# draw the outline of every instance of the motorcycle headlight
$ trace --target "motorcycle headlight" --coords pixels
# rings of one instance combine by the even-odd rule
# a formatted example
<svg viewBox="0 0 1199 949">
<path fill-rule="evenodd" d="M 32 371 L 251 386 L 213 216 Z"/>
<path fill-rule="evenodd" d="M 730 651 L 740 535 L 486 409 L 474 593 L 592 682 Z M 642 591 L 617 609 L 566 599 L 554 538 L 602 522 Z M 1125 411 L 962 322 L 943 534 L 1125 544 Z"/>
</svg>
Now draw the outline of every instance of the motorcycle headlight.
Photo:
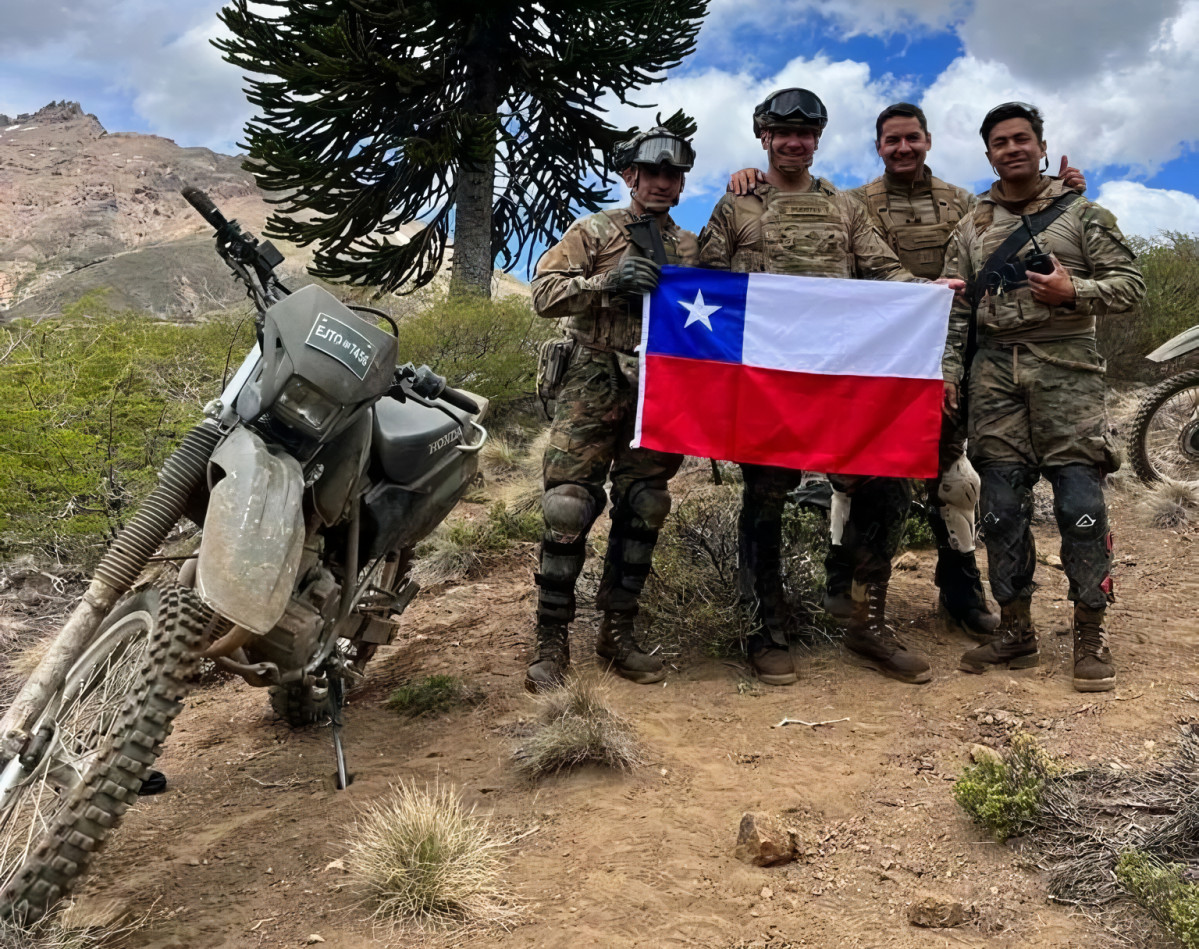
<svg viewBox="0 0 1199 949">
<path fill-rule="evenodd" d="M 275 401 L 271 410 L 288 423 L 301 426 L 319 435 L 337 414 L 339 409 L 338 404 L 298 375 L 293 375 L 289 380 Z"/>
</svg>

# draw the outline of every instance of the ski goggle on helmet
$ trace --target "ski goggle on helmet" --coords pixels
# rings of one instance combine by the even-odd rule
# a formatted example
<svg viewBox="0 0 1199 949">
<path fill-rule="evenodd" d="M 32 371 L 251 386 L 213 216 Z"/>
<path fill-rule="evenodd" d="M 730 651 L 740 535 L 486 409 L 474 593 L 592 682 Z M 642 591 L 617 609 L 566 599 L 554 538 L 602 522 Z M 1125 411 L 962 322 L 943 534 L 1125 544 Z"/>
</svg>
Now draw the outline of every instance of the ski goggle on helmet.
<svg viewBox="0 0 1199 949">
<path fill-rule="evenodd" d="M 631 139 L 618 145 L 614 153 L 614 160 L 617 170 L 622 170 L 633 164 L 667 165 L 685 172 L 692 168 L 695 160 L 695 152 L 691 145 L 685 140 L 664 127 L 658 126 L 638 135 Z"/>
<path fill-rule="evenodd" d="M 770 127 L 783 125 L 792 126 L 812 126 L 822 131 L 827 124 L 828 118 L 825 106 L 818 96 L 808 90 L 799 88 L 789 88 L 774 92 L 755 108 L 753 116 L 754 136 L 760 136 L 763 130 Z"/>
</svg>

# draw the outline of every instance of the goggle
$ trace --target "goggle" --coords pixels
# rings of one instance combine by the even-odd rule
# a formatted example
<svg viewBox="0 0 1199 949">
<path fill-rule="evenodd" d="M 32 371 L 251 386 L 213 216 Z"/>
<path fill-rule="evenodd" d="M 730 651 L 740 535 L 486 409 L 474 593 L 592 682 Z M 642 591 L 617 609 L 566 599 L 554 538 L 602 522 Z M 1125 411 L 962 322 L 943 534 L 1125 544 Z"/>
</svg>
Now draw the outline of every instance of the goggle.
<svg viewBox="0 0 1199 949">
<path fill-rule="evenodd" d="M 672 136 L 656 135 L 645 139 L 638 144 L 630 163 L 657 165 L 664 163 L 685 171 L 690 170 L 694 162 L 694 151 L 688 143 Z"/>
<path fill-rule="evenodd" d="M 827 112 L 821 100 L 807 89 L 788 89 L 777 93 L 760 105 L 755 112 L 756 117 L 777 121 L 787 121 L 796 122 L 800 119 L 822 128 L 827 124 Z"/>
</svg>

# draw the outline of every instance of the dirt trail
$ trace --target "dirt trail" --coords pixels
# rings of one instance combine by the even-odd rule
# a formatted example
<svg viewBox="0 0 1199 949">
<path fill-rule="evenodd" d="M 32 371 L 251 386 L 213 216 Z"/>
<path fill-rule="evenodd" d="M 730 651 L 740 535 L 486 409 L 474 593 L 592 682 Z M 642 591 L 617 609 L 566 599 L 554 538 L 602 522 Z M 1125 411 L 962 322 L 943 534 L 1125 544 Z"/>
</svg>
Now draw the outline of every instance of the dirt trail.
<svg viewBox="0 0 1199 949">
<path fill-rule="evenodd" d="M 1138 766 L 1171 753 L 1180 722 L 1196 718 L 1193 656 L 1199 637 L 1199 535 L 1137 528 L 1116 499 L 1119 601 L 1110 614 L 1121 684 L 1113 694 L 1085 696 L 1071 690 L 1069 620 L 1065 578 L 1057 569 L 1039 566 L 1038 621 L 1044 637 L 1042 667 L 974 678 L 954 671 L 967 641 L 945 630 L 932 610 L 932 553 L 920 553 L 918 570 L 899 572 L 893 587 L 905 627 L 932 658 L 936 678 L 926 687 L 905 686 L 849 665 L 832 651 L 804 658 L 800 685 L 752 690 L 734 662 L 696 661 L 653 688 L 612 680 L 613 703 L 638 725 L 650 762 L 628 776 L 587 769 L 530 786 L 509 765 L 514 727 L 533 710 L 521 687 L 532 613 L 530 555 L 477 583 L 418 601 L 405 618 L 405 638 L 382 658 L 347 713 L 347 739 L 355 781 L 346 792 L 333 791 L 328 733 L 292 733 L 271 719 L 263 693 L 229 682 L 198 692 L 180 719 L 161 765 L 170 777 L 170 793 L 144 800 L 129 814 L 81 891 L 84 911 L 102 917 L 110 905 L 155 909 L 155 920 L 129 940 L 129 949 L 224 949 L 302 945 L 314 933 L 331 949 L 388 945 L 729 947 L 1103 946 L 1103 931 L 1066 907 L 1053 905 L 1017 847 L 996 845 L 965 818 L 949 792 L 973 742 L 1000 744 L 1017 725 L 1030 729 L 1055 753 Z M 372 930 L 340 870 L 327 865 L 345 855 L 345 834 L 355 810 L 397 780 L 447 780 L 513 832 L 533 831 L 516 845 L 507 872 L 529 907 L 517 928 L 463 939 L 409 936 L 388 941 Z M 381 704 L 396 681 L 451 671 L 489 695 L 483 706 L 428 720 L 399 719 Z M 754 809 L 782 812 L 800 829 L 806 856 L 788 867 L 757 870 L 731 857 L 740 816 Z M 907 922 L 906 907 L 924 891 L 953 897 L 978 908 L 977 921 L 951 930 L 916 929 Z M 848 721 L 819 727 L 772 727 L 784 717 Z M 593 617 L 583 617 L 575 656 L 590 655 Z M 1040 529 L 1042 550 L 1057 549 L 1048 530 Z"/>
</svg>

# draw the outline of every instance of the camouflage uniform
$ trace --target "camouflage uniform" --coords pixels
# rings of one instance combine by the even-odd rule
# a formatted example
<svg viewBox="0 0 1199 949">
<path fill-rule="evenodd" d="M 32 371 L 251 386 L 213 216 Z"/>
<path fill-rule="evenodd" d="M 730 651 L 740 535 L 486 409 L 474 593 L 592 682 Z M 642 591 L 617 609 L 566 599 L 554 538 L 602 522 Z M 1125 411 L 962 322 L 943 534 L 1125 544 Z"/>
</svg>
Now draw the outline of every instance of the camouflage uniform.
<svg viewBox="0 0 1199 949">
<path fill-rule="evenodd" d="M 941 597 L 953 617 L 974 627 L 980 623 L 993 628 L 994 617 L 984 621 L 987 609 L 974 556 L 974 511 L 978 494 L 978 477 L 965 456 L 966 434 L 965 419 L 960 416 L 943 416 L 937 477 L 926 481 L 928 522 L 938 545 L 938 562 L 935 581 L 941 589 Z M 920 277 L 935 279 L 942 274 L 947 244 L 959 221 L 975 206 L 972 193 L 939 179 L 928 168 L 916 182 L 899 181 L 888 173 L 848 193 L 863 203 L 871 219 L 907 270 Z M 826 602 L 839 603 L 848 591 L 850 557 L 843 544 L 832 544 L 827 562 Z"/>
<path fill-rule="evenodd" d="M 822 179 L 814 177 L 810 192 L 783 192 L 767 184 L 759 184 L 753 194 L 722 196 L 700 236 L 700 263 L 706 267 L 743 272 L 787 273 L 821 277 L 884 279 L 910 281 L 916 278 L 904 268 L 874 226 L 860 203 Z M 783 601 L 780 573 L 781 521 L 787 494 L 799 485 L 803 472 L 779 467 L 743 464 L 745 487 L 739 526 L 740 595 L 775 643 L 782 643 Z M 863 478 L 835 474 L 833 482 L 854 497 L 844 537 L 846 547 L 855 551 L 853 578 L 861 583 L 886 584 L 911 499 L 910 483 L 905 479 Z M 779 407 L 763 405 L 762 411 L 779 411 Z"/>
<path fill-rule="evenodd" d="M 1038 236 L 1038 243 L 1070 272 L 1077 296 L 1073 304 L 1055 307 L 1035 301 L 1027 284 L 1001 293 L 987 292 L 977 309 L 977 349 L 971 362 L 967 392 L 970 454 L 982 477 L 981 509 L 992 590 L 1001 607 L 1031 598 L 1036 560 L 1031 531 L 1032 488 L 1043 474 L 1052 484 L 1070 599 L 1101 614 L 1111 595 L 1111 541 L 1101 485 L 1104 473 L 1117 467 L 1108 440 L 1104 403 L 1104 361 L 1095 347 L 1095 316 L 1129 309 L 1144 295 L 1144 282 L 1112 213 L 1080 197 Z M 1021 218 L 1004 207 L 994 186 L 955 230 L 947 255 L 945 274 L 973 281 L 994 251 L 1021 223 Z M 971 307 L 958 301 L 953 309 L 944 361 L 945 380 L 961 384 Z M 1022 211 L 1035 215 L 1067 191 L 1058 180 L 1043 177 L 1040 191 Z"/>
<path fill-rule="evenodd" d="M 627 208 L 582 217 L 540 258 L 532 284 L 533 307 L 543 317 L 566 320 L 576 343 L 559 393 L 544 462 L 543 508 L 546 520 L 538 579 L 538 626 L 565 626 L 575 617 L 575 584 L 584 562 L 587 533 L 605 506 L 605 484 L 611 475 L 612 526 L 596 606 L 601 610 L 633 614 L 648 572 L 658 532 L 671 506 L 666 484 L 680 466 L 683 456 L 630 447 L 635 419 L 638 363 L 634 351 L 641 341 L 640 299 L 605 291 L 605 278 L 628 254 L 636 254 L 625 227 L 636 218 Z M 671 264 L 695 265 L 697 244 L 693 235 L 669 221 L 661 234 Z"/>
</svg>

